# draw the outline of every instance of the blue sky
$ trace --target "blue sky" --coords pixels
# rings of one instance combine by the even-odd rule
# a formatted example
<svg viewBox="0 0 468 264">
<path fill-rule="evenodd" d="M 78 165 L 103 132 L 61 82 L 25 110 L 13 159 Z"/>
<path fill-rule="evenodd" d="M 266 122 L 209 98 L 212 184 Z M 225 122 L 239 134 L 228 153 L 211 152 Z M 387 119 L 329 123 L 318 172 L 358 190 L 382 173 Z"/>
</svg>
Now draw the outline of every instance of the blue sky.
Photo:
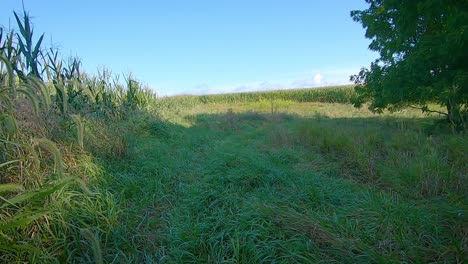
<svg viewBox="0 0 468 264">
<path fill-rule="evenodd" d="M 50 1 L 24 0 L 26 9 L 33 18 L 36 34 L 46 33 L 45 45 L 59 47 L 63 56 L 79 56 L 82 60 L 84 69 L 92 74 L 100 67 L 104 66 L 116 74 L 131 73 L 162 96 L 187 93 L 196 94 L 321 86 L 349 83 L 349 75 L 357 73 L 362 66 L 368 66 L 378 55 L 368 50 L 369 40 L 364 37 L 364 29 L 350 18 L 350 10 L 367 8 L 364 0 L 330 0 L 326 1 L 296 0 L 238 0 L 234 1 L 222 0 L 172 1 L 147 0 L 122 1 L 116 0 Z M 12 10 L 22 11 L 21 0 L 1 0 L 0 25 L 7 27 L 14 22 Z"/>
</svg>

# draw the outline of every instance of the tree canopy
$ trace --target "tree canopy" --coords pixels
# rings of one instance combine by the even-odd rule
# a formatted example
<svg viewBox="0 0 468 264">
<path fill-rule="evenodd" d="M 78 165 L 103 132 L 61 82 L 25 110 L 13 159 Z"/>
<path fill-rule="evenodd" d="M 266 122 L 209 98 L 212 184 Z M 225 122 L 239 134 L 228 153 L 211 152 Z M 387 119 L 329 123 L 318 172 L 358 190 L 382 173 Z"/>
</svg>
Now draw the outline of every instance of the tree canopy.
<svg viewBox="0 0 468 264">
<path fill-rule="evenodd" d="M 370 5 L 368 9 L 351 11 L 351 17 L 366 29 L 366 37 L 372 40 L 369 49 L 379 52 L 380 57 L 370 64 L 370 68 L 362 68 L 357 75 L 351 76 L 351 80 L 357 84 L 356 89 L 358 96 L 355 101 L 355 105 L 359 106 L 366 102 L 370 102 L 369 108 L 377 113 L 387 109 L 394 110 L 406 106 L 418 107 L 424 111 L 435 111 L 428 108 L 428 103 L 437 103 L 446 107 L 446 111 L 440 113 L 446 115 L 449 121 L 458 126 L 463 126 L 468 103 L 468 0 L 428 0 L 418 1 L 396 0 L 365 0 Z"/>
</svg>

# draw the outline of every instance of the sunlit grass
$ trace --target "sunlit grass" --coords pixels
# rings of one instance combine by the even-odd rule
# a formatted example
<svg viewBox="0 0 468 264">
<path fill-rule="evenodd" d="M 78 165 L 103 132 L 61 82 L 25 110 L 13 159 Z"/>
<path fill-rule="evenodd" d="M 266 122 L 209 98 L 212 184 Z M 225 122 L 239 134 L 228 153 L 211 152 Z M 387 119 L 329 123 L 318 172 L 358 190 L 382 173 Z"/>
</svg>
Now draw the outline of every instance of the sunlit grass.
<svg viewBox="0 0 468 264">
<path fill-rule="evenodd" d="M 413 110 L 409 110 L 377 116 L 364 109 L 358 109 L 345 104 L 309 103 L 287 103 L 273 111 L 261 102 L 203 104 L 164 116 L 168 121 L 154 120 L 130 140 L 128 159 L 111 163 L 113 192 L 119 194 L 126 209 L 123 236 L 118 244 L 125 245 L 128 250 L 118 253 L 118 258 L 125 261 L 212 262 L 294 262 L 305 263 L 328 262 L 456 262 L 462 260 L 466 251 L 465 211 L 466 197 L 466 136 L 453 133 L 442 126 L 437 128 L 437 116 L 427 116 Z"/>
<path fill-rule="evenodd" d="M 408 109 L 376 115 L 364 108 L 354 108 L 350 103 L 354 93 L 352 87 L 339 87 L 199 96 L 182 96 L 156 99 L 153 92 L 143 87 L 130 76 L 121 83 L 105 70 L 93 77 L 80 72 L 79 60 L 62 61 L 52 49 L 39 57 L 41 38 L 34 43 L 29 18 L 17 16 L 21 34 L 0 32 L 0 262 L 9 263 L 258 263 L 389 263 L 461 263 L 466 259 L 468 239 L 466 224 L 468 143 L 466 133 L 456 133 L 436 114 L 426 115 L 415 109 Z M 28 47 L 20 48 L 17 38 L 23 39 Z"/>
</svg>

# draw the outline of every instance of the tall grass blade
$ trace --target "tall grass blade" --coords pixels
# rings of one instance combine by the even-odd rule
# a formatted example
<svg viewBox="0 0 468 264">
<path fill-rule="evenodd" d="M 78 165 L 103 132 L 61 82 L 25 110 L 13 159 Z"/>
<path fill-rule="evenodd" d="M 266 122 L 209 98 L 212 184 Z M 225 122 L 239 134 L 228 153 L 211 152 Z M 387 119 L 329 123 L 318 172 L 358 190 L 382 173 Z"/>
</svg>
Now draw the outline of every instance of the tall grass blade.
<svg viewBox="0 0 468 264">
<path fill-rule="evenodd" d="M 0 54 L 0 61 L 3 62 L 6 67 L 8 76 L 8 84 L 11 88 L 12 90 L 14 87 L 14 81 L 13 68 L 11 62 L 7 57 L 2 54 Z"/>
<path fill-rule="evenodd" d="M 41 102 L 44 104 L 45 109 L 49 109 L 49 108 L 51 104 L 51 98 L 49 90 L 43 81 L 37 77 L 33 76 L 28 76 L 28 82 L 34 87 L 36 91 L 38 91 L 42 98 Z"/>
<path fill-rule="evenodd" d="M 83 150 L 84 146 L 84 126 L 79 115 L 71 115 L 71 117 L 75 124 L 77 132 L 77 137 L 78 143 Z"/>
<path fill-rule="evenodd" d="M 0 231 L 2 231 L 15 228 L 23 227 L 27 225 L 33 221 L 41 217 L 42 217 L 48 213 L 48 211 L 40 211 L 38 212 L 32 213 L 28 212 L 19 214 L 17 215 L 13 218 L 7 221 L 6 223 L 0 224 Z"/>
<path fill-rule="evenodd" d="M 93 232 L 88 229 L 81 229 L 80 232 L 91 244 L 91 247 L 93 251 L 95 263 L 98 264 L 102 264 L 103 262 L 102 252 L 101 248 L 100 243 Z"/>
<path fill-rule="evenodd" d="M 20 191 L 24 190 L 22 186 L 21 185 L 13 184 L 0 184 L 0 193 L 5 192 L 11 192 Z"/>
<path fill-rule="evenodd" d="M 15 163 L 15 162 L 19 162 L 19 160 L 10 160 L 12 161 L 5 162 L 0 164 L 0 168 L 4 167 L 5 166 Z M 1 187 L 0 190 L 1 192 Z"/>
<path fill-rule="evenodd" d="M 55 172 L 58 173 L 59 176 L 63 176 L 63 166 L 62 155 L 61 155 L 59 150 L 55 144 L 51 141 L 49 139 L 43 138 L 41 139 L 34 139 L 33 141 L 49 151 L 54 157 L 55 168 Z"/>
<path fill-rule="evenodd" d="M 9 206 L 15 206 L 21 203 L 26 202 L 37 201 L 41 201 L 47 196 L 64 187 L 71 182 L 75 180 L 75 178 L 69 177 L 70 178 L 65 178 L 61 180 L 56 183 L 44 186 L 36 190 L 28 191 L 24 193 L 14 196 L 13 198 L 7 199 L 1 196 L 0 197 L 5 203 L 0 206 L 0 210 Z"/>
<path fill-rule="evenodd" d="M 34 94 L 29 91 L 25 89 L 17 89 L 16 91 L 23 94 L 28 98 L 31 103 L 33 107 L 33 111 L 36 116 L 39 112 L 39 103 L 37 98 Z"/>
<path fill-rule="evenodd" d="M 31 200 L 32 198 L 38 194 L 38 192 L 34 191 L 30 191 L 25 193 L 17 195 L 14 197 L 10 199 L 5 199 L 4 197 L 0 196 L 0 200 L 1 198 L 4 202 L 0 207 L 0 209 L 3 209 L 9 206 L 14 206 L 20 203 Z"/>
<path fill-rule="evenodd" d="M 0 250 L 3 250 L 17 253 L 24 252 L 30 252 L 38 254 L 42 254 L 41 250 L 36 247 L 30 246 L 29 245 L 13 244 L 4 245 L 0 243 Z"/>
</svg>

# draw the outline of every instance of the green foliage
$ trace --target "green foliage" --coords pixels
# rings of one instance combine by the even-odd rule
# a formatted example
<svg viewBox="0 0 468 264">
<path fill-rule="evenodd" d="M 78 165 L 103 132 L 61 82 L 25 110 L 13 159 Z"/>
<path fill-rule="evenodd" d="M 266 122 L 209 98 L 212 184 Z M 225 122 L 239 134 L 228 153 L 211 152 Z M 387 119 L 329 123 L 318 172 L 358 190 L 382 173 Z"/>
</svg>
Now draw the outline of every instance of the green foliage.
<svg viewBox="0 0 468 264">
<path fill-rule="evenodd" d="M 204 103 L 232 103 L 253 102 L 257 102 L 263 100 L 287 100 L 295 102 L 318 102 L 341 103 L 348 103 L 352 95 L 352 90 L 345 86 L 346 87 L 309 88 L 311 89 L 280 90 L 274 91 L 254 92 L 227 94 L 200 96 L 199 100 Z"/>
<path fill-rule="evenodd" d="M 464 125 L 463 109 L 467 110 L 468 102 L 468 53 L 468 6 L 466 1 L 444 1 L 432 0 L 420 1 L 366 0 L 371 5 L 365 10 L 351 12 L 352 18 L 366 28 L 366 37 L 371 39 L 370 49 L 379 52 L 380 58 L 373 62 L 369 69 L 363 68 L 360 73 L 350 78 L 357 84 L 356 90 L 359 96 L 354 103 L 358 106 L 367 101 L 371 102 L 370 109 L 379 113 L 385 108 L 398 109 L 410 105 L 414 105 L 427 112 L 431 111 L 427 106 L 431 101 L 447 107 L 446 115 L 449 121 L 460 127 Z"/>
<path fill-rule="evenodd" d="M 354 91 L 348 86 L 342 86 L 338 87 L 313 88 L 305 89 L 299 89 L 283 90 L 256 92 L 235 93 L 229 94 L 222 94 L 195 96 L 185 95 L 162 98 L 158 100 L 159 109 L 187 108 L 199 105 L 217 103 L 234 103 L 261 102 L 283 101 L 292 102 L 316 102 L 339 103 L 350 103 L 354 95 Z M 273 105 L 269 104 L 269 108 Z"/>
<path fill-rule="evenodd" d="M 394 190 L 408 196 L 430 198 L 436 196 L 453 195 L 462 197 L 467 195 L 468 185 L 468 176 L 464 173 L 468 167 L 460 163 L 467 158 L 461 152 L 449 154 L 457 148 L 463 146 L 468 147 L 466 136 L 458 135 L 435 135 L 428 137 L 414 125 L 409 124 L 412 120 L 386 119 L 387 124 L 377 119 L 360 120 L 334 119 L 321 119 L 303 123 L 299 128 L 298 135 L 301 142 L 305 145 L 316 149 L 328 158 L 335 161 L 339 166 L 338 174 L 351 178 L 356 181 Z M 457 142 L 458 147 L 453 148 L 447 145 L 447 141 Z"/>
<path fill-rule="evenodd" d="M 30 16 L 24 12 L 22 17 L 14 13 L 18 31 L 12 30 L 7 32 L 0 26 L 0 263 L 28 262 L 35 263 L 72 262 L 103 262 L 100 247 L 100 232 L 106 232 L 115 223 L 116 205 L 106 191 L 94 191 L 97 187 L 89 188 L 88 184 L 102 181 L 103 172 L 85 147 L 86 139 L 84 125 L 102 122 L 100 129 L 106 133 L 99 143 L 105 149 L 101 152 L 122 156 L 126 153 L 128 144 L 122 133 L 104 128 L 147 108 L 155 99 L 154 93 L 144 88 L 133 78 L 124 86 L 107 71 L 94 76 L 88 76 L 80 70 L 81 63 L 76 57 L 63 62 L 56 50 L 42 48 L 43 34 L 35 41 Z M 87 238 L 93 252 L 79 249 L 83 247 L 83 237 Z M 75 148 L 70 142 L 78 142 L 79 148 Z M 91 231 L 90 227 L 98 227 L 99 232 Z M 115 134 L 120 140 L 113 140 Z"/>
<path fill-rule="evenodd" d="M 45 138 L 40 138 L 42 139 L 33 139 L 34 143 L 50 152 L 53 155 L 54 159 L 54 173 L 57 173 L 61 178 L 63 175 L 64 170 L 63 168 L 64 166 L 62 156 L 59 149 L 57 147 L 53 142 Z"/>
<path fill-rule="evenodd" d="M 0 185 L 0 200 L 2 200 L 0 204 L 0 219 L 2 220 L 2 224 L 0 224 L 0 251 L 7 251 L 15 253 L 22 252 L 20 251 L 26 252 L 37 253 L 41 251 L 38 248 L 25 244 L 21 241 L 15 232 L 16 230 L 30 226 L 33 222 L 45 217 L 51 212 L 45 209 L 44 198 L 63 188 L 73 180 L 71 177 L 67 179 L 63 179 L 55 183 L 49 184 L 37 190 L 28 191 L 24 191 L 20 185 L 4 184 Z M 6 197 L 4 192 L 18 192 L 19 190 L 20 193 L 13 196 Z M 4 261 L 4 257 L 0 257 L 0 260 Z"/>
<path fill-rule="evenodd" d="M 350 105 L 323 103 L 292 103 L 285 101 L 278 118 L 271 118 L 271 101 L 265 100 L 249 104 L 212 103 L 181 111 L 174 107 L 172 115 L 142 119 L 144 131 L 131 133 L 125 163 L 113 157 L 106 166 L 111 171 L 109 184 L 125 206 L 119 225 L 112 235 L 116 247 L 102 247 L 104 261 L 129 262 L 161 262 L 190 263 L 224 262 L 241 263 L 246 262 L 326 263 L 448 262 L 463 262 L 466 250 L 466 209 L 467 185 L 466 173 L 468 161 L 464 151 L 468 145 L 465 135 L 435 129 L 431 123 L 437 118 L 427 117 L 412 109 L 376 117 L 368 111 L 354 108 Z M 257 112 L 252 112 L 251 106 L 257 107 Z M 174 122 L 163 121 L 170 117 Z"/>
<path fill-rule="evenodd" d="M 79 115 L 72 115 L 71 117 L 73 121 L 75 124 L 77 136 L 77 139 L 78 143 L 83 150 L 84 146 L 84 125 Z"/>
<path fill-rule="evenodd" d="M 98 240 L 94 234 L 88 229 L 81 229 L 81 233 L 84 237 L 90 241 L 93 250 L 94 258 L 94 263 L 99 264 L 100 264 L 104 263 L 102 258 L 102 254 L 100 244 Z"/>
<path fill-rule="evenodd" d="M 20 32 L 16 34 L 18 42 L 19 47 L 18 51 L 22 54 L 25 61 L 24 69 L 15 68 L 16 71 L 20 78 L 24 78 L 28 74 L 31 74 L 38 77 L 42 74 L 39 71 L 39 61 L 38 61 L 41 45 L 44 35 L 41 35 L 38 41 L 33 45 L 33 29 L 31 25 L 29 16 L 25 11 L 23 15 L 23 19 L 22 21 L 15 11 L 14 14 Z M 26 74 L 24 72 L 24 70 L 29 72 Z"/>
<path fill-rule="evenodd" d="M 465 134 L 452 134 L 431 124 L 438 118 L 424 117 L 409 109 L 384 117 L 374 118 L 368 111 L 355 109 L 348 104 L 355 95 L 353 89 L 342 87 L 202 96 L 181 96 L 155 100 L 155 95 L 129 75 L 123 84 L 105 68 L 93 77 L 81 72 L 79 59 L 62 61 L 55 50 L 44 50 L 33 41 L 29 18 L 15 16 L 26 34 L 0 31 L 0 263 L 149 263 L 154 262 L 195 263 L 226 262 L 230 263 L 267 262 L 301 263 L 334 262 L 370 263 L 393 262 L 462 262 L 466 257 L 466 200 L 467 142 Z"/>
<path fill-rule="evenodd" d="M 169 136 L 169 129 L 167 125 L 164 121 L 160 120 L 152 120 L 146 124 L 146 129 L 151 135 L 163 138 Z"/>
</svg>

